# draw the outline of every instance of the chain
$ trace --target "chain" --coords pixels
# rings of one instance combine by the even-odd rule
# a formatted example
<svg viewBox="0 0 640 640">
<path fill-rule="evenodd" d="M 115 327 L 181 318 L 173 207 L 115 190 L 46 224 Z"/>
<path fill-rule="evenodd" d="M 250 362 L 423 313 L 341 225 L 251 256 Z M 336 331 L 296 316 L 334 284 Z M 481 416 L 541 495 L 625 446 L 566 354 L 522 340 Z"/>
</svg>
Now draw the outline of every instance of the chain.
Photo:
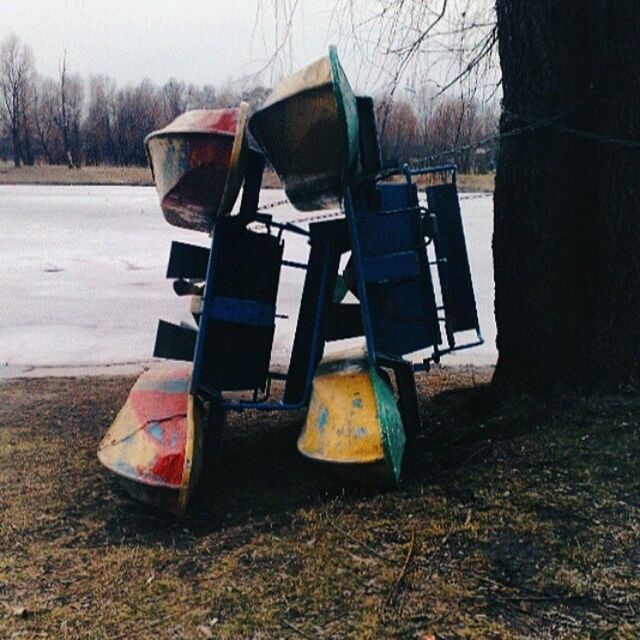
<svg viewBox="0 0 640 640">
<path fill-rule="evenodd" d="M 555 122 L 555 119 L 545 119 L 525 116 L 503 109 L 503 112 L 515 119 L 528 123 L 528 127 L 539 128 L 549 128 L 573 136 L 606 144 L 635 149 L 640 149 L 640 141 L 629 139 L 616 138 L 586 130 L 568 126 L 561 123 Z"/>
<path fill-rule="evenodd" d="M 482 198 L 490 197 L 494 196 L 492 192 L 481 192 L 483 193 L 471 194 L 462 194 L 459 196 L 459 200 L 470 200 Z"/>
<path fill-rule="evenodd" d="M 332 210 L 325 213 L 298 218 L 288 221 L 290 224 L 301 224 L 342 217 L 342 211 L 338 210 Z M 284 199 L 265 205 L 259 205 L 258 211 L 261 212 L 289 204 L 289 199 Z"/>
<path fill-rule="evenodd" d="M 308 216 L 298 218 L 287 221 L 291 224 L 306 224 L 325 220 L 336 219 L 344 217 L 344 211 L 336 209 L 324 213 Z M 459 196 L 459 200 L 470 200 L 491 197 L 494 195 L 490 192 L 482 192 L 484 193 L 470 194 L 463 194 Z M 285 199 L 266 205 L 260 206 L 258 211 L 262 211 L 275 208 L 289 203 L 289 201 Z M 257 222 L 256 225 L 264 226 L 264 223 Z"/>
<path fill-rule="evenodd" d="M 342 217 L 343 215 L 342 211 L 336 210 L 321 214 L 310 217 L 301 218 L 290 221 L 293 224 L 298 224 L 314 222 L 322 220 L 333 219 Z"/>
<path fill-rule="evenodd" d="M 283 199 L 275 202 L 263 205 L 259 205 L 258 207 L 258 211 L 260 212 L 278 207 L 283 205 L 288 204 L 289 201 L 287 199 Z"/>
</svg>

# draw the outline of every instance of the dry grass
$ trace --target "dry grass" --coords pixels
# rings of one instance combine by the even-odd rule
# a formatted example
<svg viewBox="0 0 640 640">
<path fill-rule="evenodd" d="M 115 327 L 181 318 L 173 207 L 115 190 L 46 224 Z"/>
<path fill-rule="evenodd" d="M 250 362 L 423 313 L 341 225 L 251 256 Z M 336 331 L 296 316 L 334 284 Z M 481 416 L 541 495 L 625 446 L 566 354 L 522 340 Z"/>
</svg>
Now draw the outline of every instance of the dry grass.
<svg viewBox="0 0 640 640">
<path fill-rule="evenodd" d="M 640 634 L 640 402 L 637 395 L 543 405 L 528 398 L 506 406 L 497 404 L 487 386 L 490 370 L 438 370 L 421 380 L 421 410 L 430 435 L 410 449 L 405 466 L 405 480 L 400 491 L 384 493 L 342 486 L 295 452 L 302 414 L 272 416 L 247 412 L 230 419 L 217 486 L 204 488 L 187 520 L 176 523 L 130 501 L 95 459 L 96 444 L 125 398 L 133 378 L 20 380 L 0 383 L 0 637 L 5 638 L 428 638 L 432 633 L 438 638 L 635 638 Z"/>
<path fill-rule="evenodd" d="M 494 192 L 495 175 L 493 172 L 488 174 L 458 174 L 458 187 L 460 191 L 467 192 Z"/>
<path fill-rule="evenodd" d="M 494 190 L 495 174 L 492 173 L 488 174 L 457 174 L 457 186 L 459 192 L 471 192 L 492 193 Z M 435 184 L 440 183 L 442 178 L 440 174 L 432 174 L 428 175 L 419 175 L 413 179 L 421 190 L 430 184 Z M 393 182 L 405 182 L 405 177 L 401 174 L 397 174 L 389 179 Z"/>
<path fill-rule="evenodd" d="M 17 169 L 13 165 L 5 164 L 0 164 L 0 184 L 36 184 L 59 185 L 131 185 L 136 186 L 153 184 L 149 167 L 86 166 L 76 169 L 70 169 L 63 165 L 39 165 L 32 167 L 23 166 Z"/>
<path fill-rule="evenodd" d="M 12 164 L 0 163 L 0 184 L 41 184 L 64 185 L 110 185 L 153 186 L 150 170 L 146 167 L 86 166 L 74 170 L 62 165 L 40 165 L 33 167 L 21 167 L 17 170 Z M 459 187 L 461 191 L 493 191 L 494 178 L 493 174 L 482 175 L 460 174 L 458 178 Z M 271 170 L 267 170 L 263 177 L 263 188 L 281 188 L 281 183 L 276 174 Z"/>
<path fill-rule="evenodd" d="M 76 169 L 71 169 L 63 165 L 39 165 L 32 167 L 23 166 L 17 169 L 11 164 L 0 162 L 0 184 L 31 184 L 54 185 L 117 185 L 140 186 L 153 186 L 152 176 L 149 167 L 90 166 L 86 166 Z M 281 184 L 276 174 L 268 170 L 264 174 L 263 183 L 264 188 L 280 188 Z"/>
<path fill-rule="evenodd" d="M 457 174 L 457 182 L 459 191 L 464 192 L 493 192 L 494 188 L 495 174 L 491 173 L 488 174 Z M 282 188 L 281 182 L 273 170 L 267 169 L 263 178 L 263 187 L 268 188 Z M 423 182 L 418 178 L 418 184 L 423 187 Z M 404 179 L 401 175 L 398 179 L 402 180 Z"/>
</svg>

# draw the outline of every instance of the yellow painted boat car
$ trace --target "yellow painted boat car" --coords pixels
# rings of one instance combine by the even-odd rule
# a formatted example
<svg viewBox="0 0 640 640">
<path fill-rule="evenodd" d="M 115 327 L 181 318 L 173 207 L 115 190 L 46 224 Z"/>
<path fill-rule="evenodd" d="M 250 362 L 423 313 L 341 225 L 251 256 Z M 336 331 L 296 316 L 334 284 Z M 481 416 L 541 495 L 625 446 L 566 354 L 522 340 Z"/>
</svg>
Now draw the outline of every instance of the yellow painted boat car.
<svg viewBox="0 0 640 640">
<path fill-rule="evenodd" d="M 282 181 L 289 201 L 299 210 L 310 210 L 333 207 L 341 200 L 348 181 L 356 166 L 358 154 L 358 119 L 356 99 L 340 64 L 335 47 L 331 47 L 328 55 L 287 78 L 272 92 L 260 109 L 255 112 L 249 122 L 249 129 Z"/>
<path fill-rule="evenodd" d="M 161 366 L 143 373 L 133 387 L 126 402 L 100 444 L 97 453 L 99 461 L 119 478 L 127 492 L 135 498 L 159 509 L 177 515 L 183 514 L 202 471 L 203 439 L 203 418 L 199 401 L 189 394 L 191 368 Z"/>
<path fill-rule="evenodd" d="M 297 443 L 298 449 L 304 456 L 328 465 L 342 476 L 354 481 L 365 482 L 386 486 L 396 486 L 399 480 L 405 444 L 405 436 L 400 415 L 391 386 L 369 363 L 363 350 L 358 349 L 334 354 L 322 360 L 314 378 L 311 398 L 306 421 Z"/>
<path fill-rule="evenodd" d="M 236 200 L 245 174 L 248 151 L 246 136 L 246 124 L 249 106 L 243 102 L 238 108 L 189 111 L 181 115 L 164 128 L 149 134 L 145 140 L 145 145 L 162 210 L 167 221 L 176 226 L 209 232 L 218 218 L 230 213 Z"/>
</svg>

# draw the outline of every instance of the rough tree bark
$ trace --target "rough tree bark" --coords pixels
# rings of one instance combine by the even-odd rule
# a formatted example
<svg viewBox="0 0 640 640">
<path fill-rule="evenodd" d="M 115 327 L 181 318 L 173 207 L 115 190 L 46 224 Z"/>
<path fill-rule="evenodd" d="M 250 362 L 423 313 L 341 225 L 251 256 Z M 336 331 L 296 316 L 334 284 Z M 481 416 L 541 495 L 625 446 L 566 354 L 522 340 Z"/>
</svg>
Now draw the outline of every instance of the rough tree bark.
<svg viewBox="0 0 640 640">
<path fill-rule="evenodd" d="M 611 0 L 535 0 L 496 0 L 504 97 L 500 132 L 508 136 L 502 140 L 496 178 L 495 202 L 494 253 L 499 357 L 495 382 L 537 390 L 559 389 L 583 391 L 615 388 L 637 376 L 640 352 L 640 148 L 640 119 L 640 3 Z M 633 142 L 629 145 L 596 140 L 568 128 Z M 539 126 L 526 132 L 516 132 L 533 123 Z"/>
</svg>

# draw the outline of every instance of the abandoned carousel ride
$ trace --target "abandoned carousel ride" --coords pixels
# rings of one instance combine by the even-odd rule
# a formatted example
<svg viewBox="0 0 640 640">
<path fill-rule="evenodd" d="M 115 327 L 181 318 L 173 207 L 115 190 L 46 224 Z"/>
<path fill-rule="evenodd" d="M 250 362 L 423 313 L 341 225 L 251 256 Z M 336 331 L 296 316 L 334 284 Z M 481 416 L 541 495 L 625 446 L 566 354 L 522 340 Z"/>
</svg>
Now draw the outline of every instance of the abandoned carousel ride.
<svg viewBox="0 0 640 640">
<path fill-rule="evenodd" d="M 249 119 L 247 104 L 228 109 L 190 111 L 147 137 L 146 148 L 164 216 L 170 224 L 211 234 L 210 248 L 173 242 L 166 274 L 178 295 L 190 295 L 194 326 L 159 322 L 154 356 L 166 359 L 141 375 L 98 449 L 99 461 L 120 478 L 131 496 L 177 516 L 185 512 L 197 483 L 216 461 L 226 414 L 247 409 L 271 412 L 308 409 L 298 440 L 298 452 L 350 481 L 394 487 L 400 481 L 404 451 L 422 431 L 414 375 L 448 352 L 482 344 L 457 193 L 455 166 L 382 168 L 372 98 L 355 96 L 332 46 L 328 55 L 283 81 Z M 285 367 L 274 370 L 272 356 L 279 288 L 283 269 L 299 269 L 305 275 Z M 303 212 L 330 208 L 335 213 L 292 220 L 258 204 L 266 162 L 278 173 L 290 205 Z M 283 258 L 284 243 L 303 240 L 309 247 L 305 263 Z M 283 380 L 278 397 L 273 398 L 271 380 Z M 427 174 L 422 194 L 415 180 Z"/>
</svg>

